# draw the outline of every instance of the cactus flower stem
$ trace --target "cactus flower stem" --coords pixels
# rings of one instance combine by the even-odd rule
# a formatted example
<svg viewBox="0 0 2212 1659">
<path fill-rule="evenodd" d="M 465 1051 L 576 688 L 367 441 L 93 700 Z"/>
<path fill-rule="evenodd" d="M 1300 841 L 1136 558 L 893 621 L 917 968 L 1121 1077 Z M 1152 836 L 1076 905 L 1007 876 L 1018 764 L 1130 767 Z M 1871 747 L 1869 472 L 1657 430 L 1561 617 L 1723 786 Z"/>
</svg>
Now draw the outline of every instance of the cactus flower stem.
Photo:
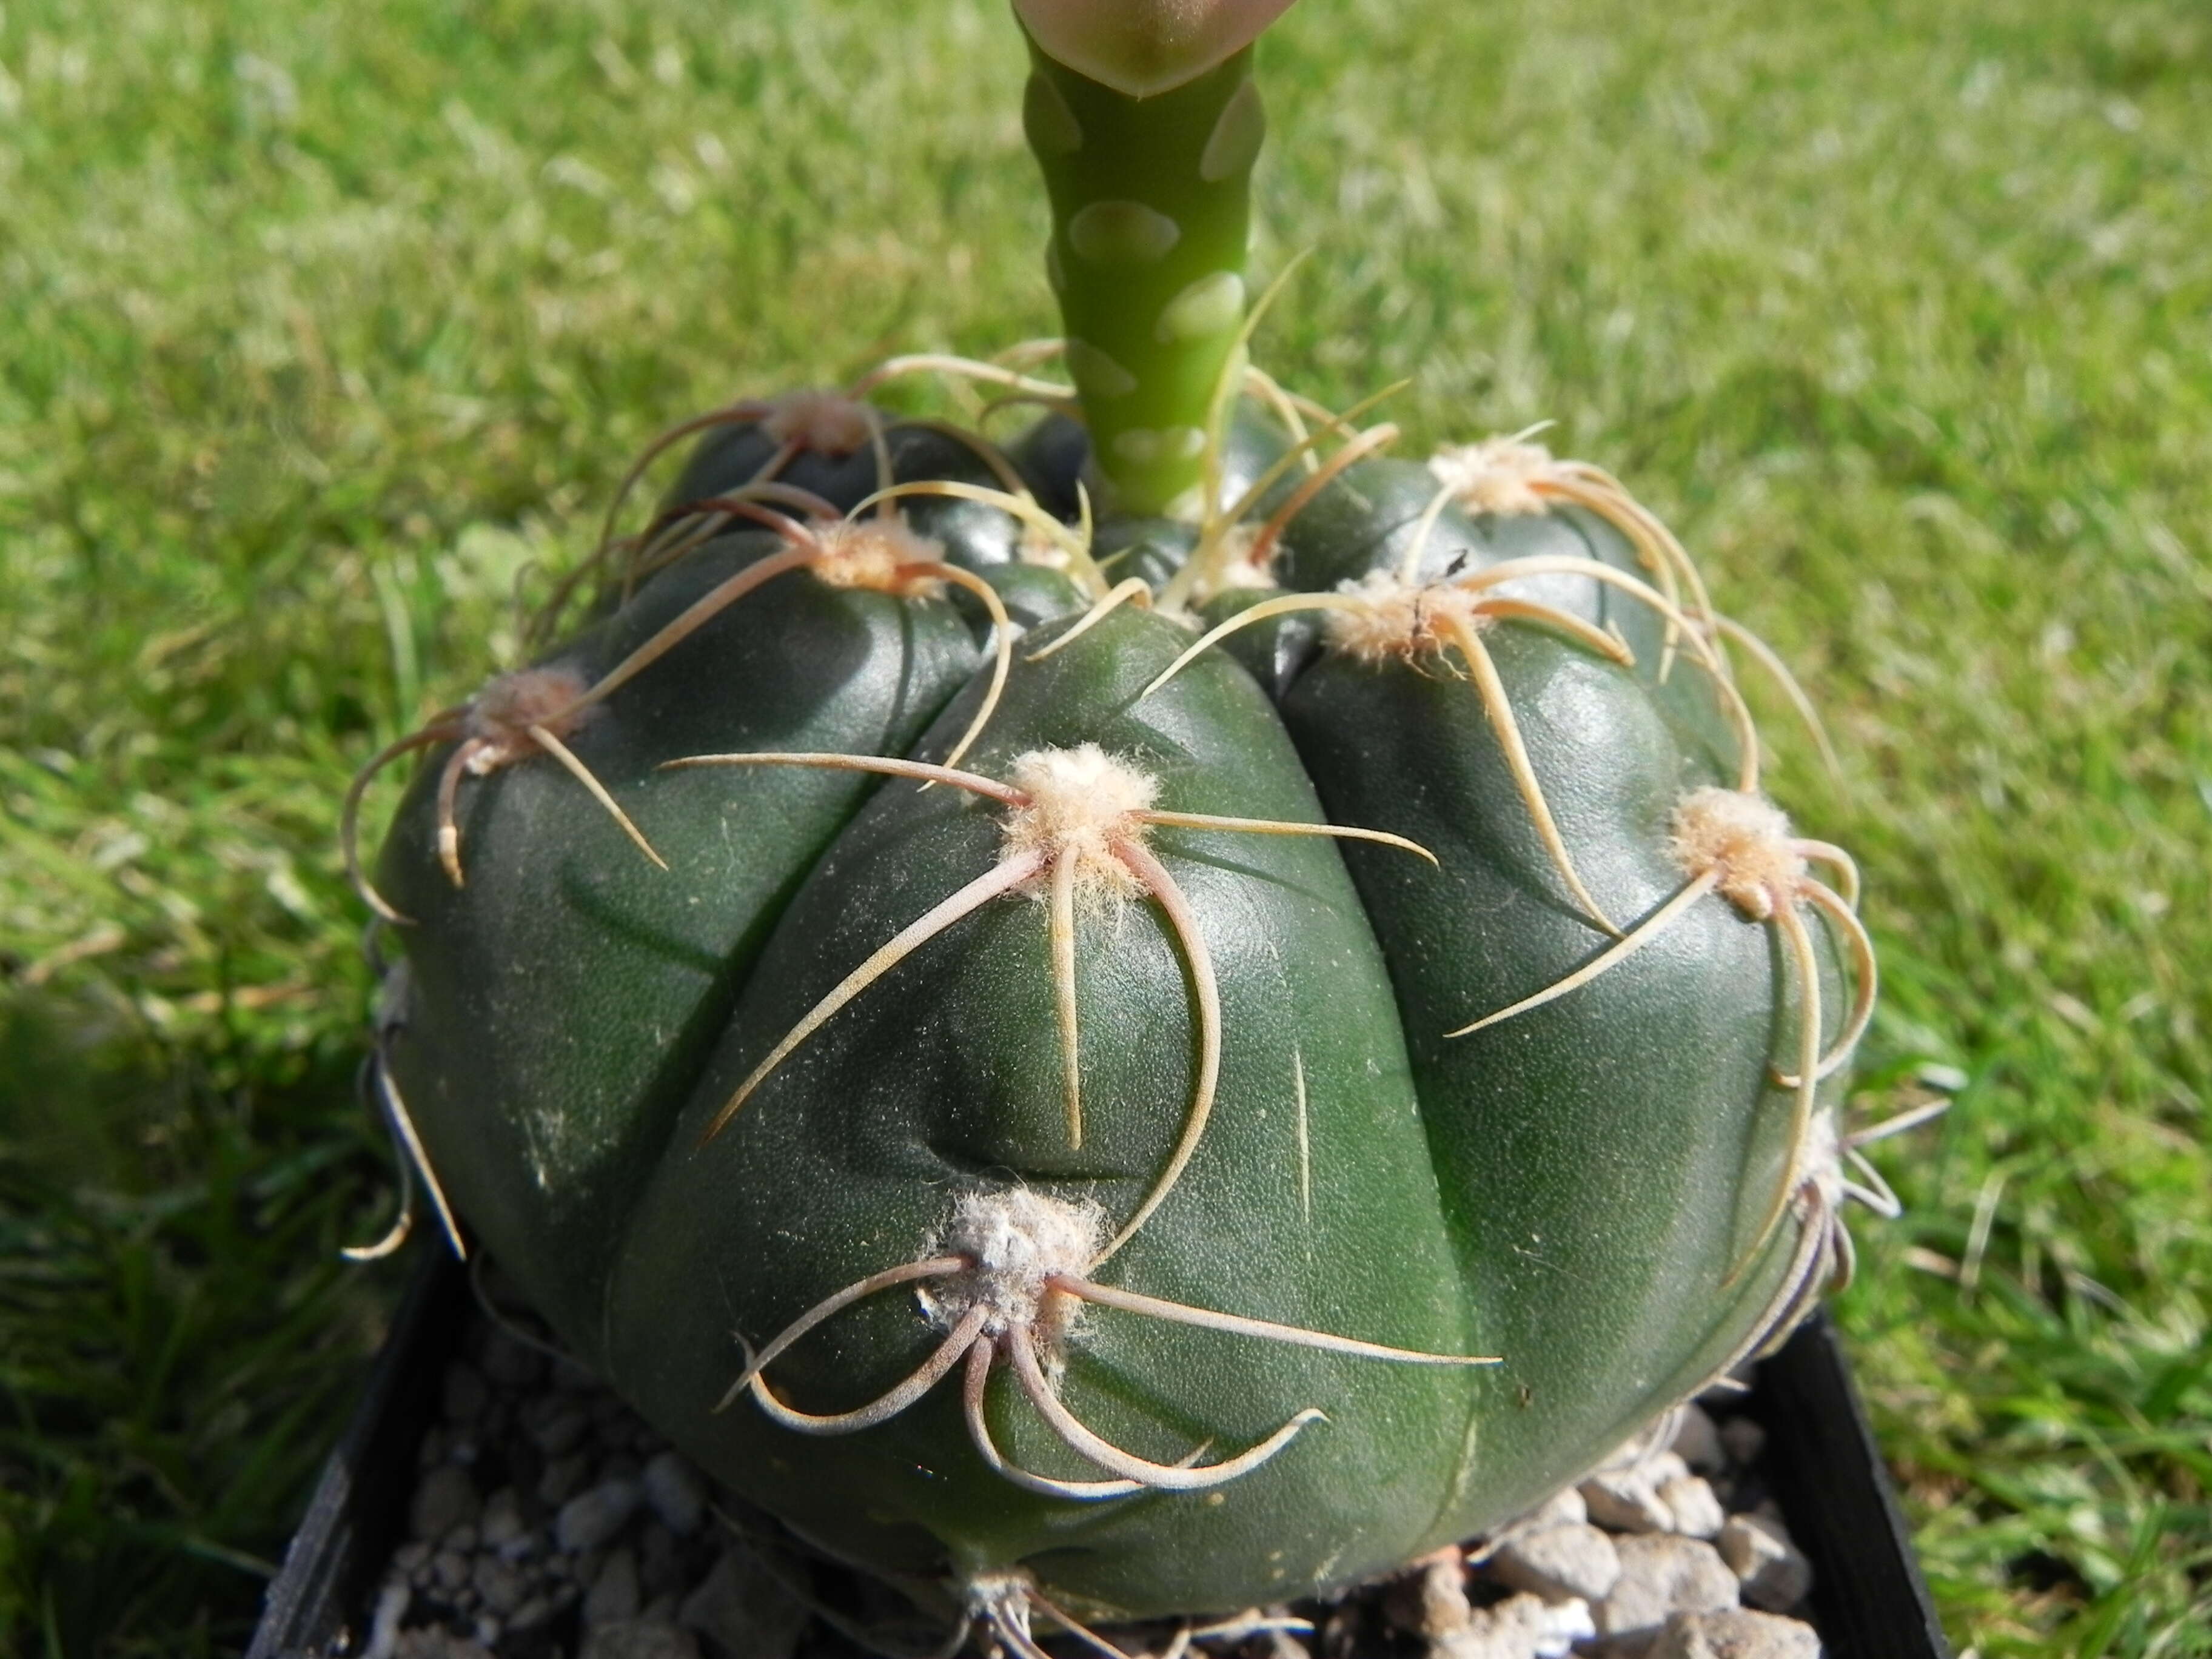
<svg viewBox="0 0 2212 1659">
<path fill-rule="evenodd" d="M 1187 513 L 1194 517 L 1214 392 L 1237 345 L 1246 307 L 1245 265 L 1251 170 L 1266 129 L 1249 45 L 1196 78 L 1142 100 L 1122 94 L 1052 59 L 1032 41 L 1033 68 L 1024 99 L 1024 128 L 1042 172 L 1054 216 L 1046 263 L 1064 318 L 1068 368 L 1078 389 L 1101 476 L 1117 509 L 1131 514 Z"/>
</svg>

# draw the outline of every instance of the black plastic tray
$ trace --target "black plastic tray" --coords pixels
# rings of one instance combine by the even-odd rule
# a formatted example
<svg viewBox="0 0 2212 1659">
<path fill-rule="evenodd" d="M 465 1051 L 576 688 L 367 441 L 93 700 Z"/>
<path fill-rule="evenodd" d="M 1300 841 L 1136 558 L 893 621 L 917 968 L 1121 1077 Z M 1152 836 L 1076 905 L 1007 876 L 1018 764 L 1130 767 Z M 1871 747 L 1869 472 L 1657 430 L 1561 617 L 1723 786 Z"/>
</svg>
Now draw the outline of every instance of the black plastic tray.
<svg viewBox="0 0 2212 1659">
<path fill-rule="evenodd" d="M 1817 1577 L 1811 1607 L 1829 1659 L 1951 1659 L 1893 1493 L 1834 1332 L 1824 1314 L 1815 1314 L 1759 1371 L 1743 1407 L 1766 1430 L 1765 1476 Z M 360 1650 L 378 1575 L 403 1534 L 421 1437 L 434 1419 L 445 1364 L 464 1322 L 469 1298 L 465 1273 L 442 1249 L 420 1265 L 372 1372 L 367 1391 L 324 1472 L 266 1601 L 247 1659 L 307 1659 Z"/>
</svg>

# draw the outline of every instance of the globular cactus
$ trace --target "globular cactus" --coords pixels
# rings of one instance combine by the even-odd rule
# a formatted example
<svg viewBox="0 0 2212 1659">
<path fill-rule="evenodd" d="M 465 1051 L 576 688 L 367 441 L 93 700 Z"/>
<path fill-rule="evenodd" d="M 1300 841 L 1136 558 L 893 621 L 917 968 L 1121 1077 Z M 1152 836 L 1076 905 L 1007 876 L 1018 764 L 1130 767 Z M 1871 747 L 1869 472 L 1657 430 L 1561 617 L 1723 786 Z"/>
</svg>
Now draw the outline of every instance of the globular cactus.
<svg viewBox="0 0 2212 1659">
<path fill-rule="evenodd" d="M 1212 34 L 1185 78 L 1143 99 L 1037 51 L 1028 124 L 1055 198 L 1054 268 L 1070 337 L 995 363 L 901 359 L 852 388 L 741 404 L 676 429 L 701 440 L 647 528 L 605 543 L 549 606 L 547 633 L 592 588 L 581 629 L 377 757 L 432 749 L 362 889 L 401 945 L 377 1029 L 379 1096 L 437 1198 L 522 1285 L 564 1342 L 716 1476 L 844 1560 L 949 1590 L 1005 1644 L 1029 1650 L 1030 1623 L 1217 1610 L 1333 1591 L 1514 1516 L 1790 1326 L 1850 1257 L 1840 1201 L 1889 1202 L 1840 1125 L 1841 1072 L 1871 1010 L 1875 972 L 1845 854 L 1797 835 L 1760 792 L 1759 744 L 1728 653 L 1771 657 L 1717 615 L 1680 545 L 1611 477 L 1512 438 L 1395 462 L 1388 426 L 1359 429 L 1246 367 L 1243 191 L 1261 124 L 1248 45 Z M 878 388 L 927 370 L 1056 410 L 1016 442 L 884 412 Z"/>
</svg>

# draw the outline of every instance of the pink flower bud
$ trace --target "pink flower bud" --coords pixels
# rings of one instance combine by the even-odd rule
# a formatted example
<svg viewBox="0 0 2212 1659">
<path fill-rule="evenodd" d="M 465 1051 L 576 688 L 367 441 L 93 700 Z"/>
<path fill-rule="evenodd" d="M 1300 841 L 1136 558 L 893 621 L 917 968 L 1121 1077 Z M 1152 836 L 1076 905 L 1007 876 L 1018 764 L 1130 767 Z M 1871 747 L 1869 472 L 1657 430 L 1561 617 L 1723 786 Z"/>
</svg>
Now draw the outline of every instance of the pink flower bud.
<svg viewBox="0 0 2212 1659">
<path fill-rule="evenodd" d="M 1017 15 L 1044 53 L 1082 75 L 1133 98 L 1146 97 L 1170 89 L 1210 70 L 1251 42 L 1291 3 L 1291 0 L 1012 0 Z"/>
</svg>

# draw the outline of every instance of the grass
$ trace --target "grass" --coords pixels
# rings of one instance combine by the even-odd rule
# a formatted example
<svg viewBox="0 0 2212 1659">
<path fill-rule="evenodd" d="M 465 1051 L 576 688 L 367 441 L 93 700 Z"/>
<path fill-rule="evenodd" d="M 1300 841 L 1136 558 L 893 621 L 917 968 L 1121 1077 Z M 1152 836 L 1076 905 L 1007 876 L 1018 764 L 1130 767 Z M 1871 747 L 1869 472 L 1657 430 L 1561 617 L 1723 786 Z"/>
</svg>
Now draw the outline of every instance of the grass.
<svg viewBox="0 0 2212 1659">
<path fill-rule="evenodd" d="M 330 8 L 297 0 L 7 0 L 0 26 L 0 1648 L 32 1654 L 206 1654 L 236 1645 L 374 1341 L 396 1273 L 341 1268 L 334 1247 L 380 1231 L 390 1183 L 349 1084 L 368 992 L 330 830 L 351 766 L 514 650 L 508 595 L 518 570 L 580 552 L 628 455 L 667 420 L 737 393 L 842 376 L 893 349 L 988 349 L 1052 327 L 1036 257 L 1045 220 L 1018 132 L 1018 51 L 994 5 L 940 0 L 890 28 L 879 6 L 516 0 Z M 1866 1271 L 1840 1307 L 1951 1634 L 1984 1656 L 2212 1654 L 2212 1249 L 2204 1113 L 2212 1068 L 2212 206 L 2200 138 L 2212 98 L 2212 24 L 2192 0 L 1823 0 L 1818 3 L 1304 0 L 1271 42 L 1261 263 L 1316 250 L 1262 339 L 1270 368 L 1333 401 L 1411 374 L 1396 412 L 1417 444 L 1555 419 L 1559 447 L 1610 464 L 1679 526 L 1726 605 L 1784 650 L 1817 690 L 1847 757 L 1841 785 L 1823 782 L 1777 713 L 1779 791 L 1812 830 L 1850 843 L 1868 866 L 1887 990 L 1861 1075 L 1868 1112 L 1954 1091 L 1947 1121 L 1886 1151 L 1909 1217 L 1860 1229 Z"/>
</svg>

